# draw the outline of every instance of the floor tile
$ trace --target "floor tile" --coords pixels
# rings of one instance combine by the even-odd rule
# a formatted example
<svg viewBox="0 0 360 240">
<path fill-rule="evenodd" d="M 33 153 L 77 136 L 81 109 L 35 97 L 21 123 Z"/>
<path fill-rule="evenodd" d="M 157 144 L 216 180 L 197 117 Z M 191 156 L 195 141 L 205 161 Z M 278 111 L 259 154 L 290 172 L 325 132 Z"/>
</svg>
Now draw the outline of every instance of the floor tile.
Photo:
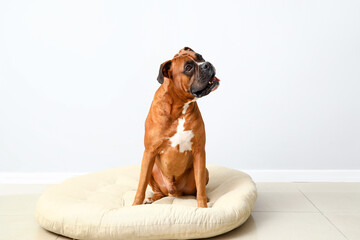
<svg viewBox="0 0 360 240">
<path fill-rule="evenodd" d="M 325 216 L 334 224 L 335 224 L 338 229 L 350 240 L 356 240 L 360 239 L 360 214 L 344 213 L 324 213 Z"/>
<path fill-rule="evenodd" d="M 345 240 L 346 238 L 320 213 L 293 213 L 271 212 L 253 212 L 251 217 L 240 227 L 228 233 L 215 237 L 207 239 L 210 240 L 230 240 L 234 239 L 251 240 L 327 240 Z"/>
<path fill-rule="evenodd" d="M 11 216 L 0 216 L 0 240 L 55 240 L 58 236 L 41 228 L 38 224 L 33 216 L 25 215 L 27 216 Z"/>
<path fill-rule="evenodd" d="M 40 196 L 40 194 L 35 194 L 31 195 L 18 195 L 0 196 L 0 215 L 33 215 L 37 201 Z"/>
<path fill-rule="evenodd" d="M 294 184 L 290 183 L 257 183 L 258 193 L 258 198 L 254 210 L 255 212 L 262 211 L 276 211 L 299 212 L 319 212 L 308 199 L 298 190 Z"/>
<path fill-rule="evenodd" d="M 355 213 L 360 214 L 360 198 L 359 183 L 303 183 L 299 184 L 296 184 L 297 186 L 314 205 L 322 212 L 342 212 Z"/>
<path fill-rule="evenodd" d="M 336 192 L 334 193 L 341 192 L 343 193 L 348 192 L 359 192 L 360 194 L 360 182 L 353 183 L 345 182 L 347 183 L 339 182 L 328 182 L 320 183 L 322 182 L 319 182 L 315 183 L 293 183 L 294 185 L 302 191 L 306 193 L 307 192 L 319 192 L 317 193 L 324 192 L 328 193 L 331 192 Z"/>
</svg>

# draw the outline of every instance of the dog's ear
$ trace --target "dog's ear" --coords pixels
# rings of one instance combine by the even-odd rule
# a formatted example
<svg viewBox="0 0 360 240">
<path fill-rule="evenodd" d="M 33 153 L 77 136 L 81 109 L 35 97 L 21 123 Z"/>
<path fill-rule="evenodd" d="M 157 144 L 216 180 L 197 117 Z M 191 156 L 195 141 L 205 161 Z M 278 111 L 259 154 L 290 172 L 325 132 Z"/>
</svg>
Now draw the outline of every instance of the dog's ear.
<svg viewBox="0 0 360 240">
<path fill-rule="evenodd" d="M 158 81 L 161 85 L 164 81 L 164 77 L 169 78 L 170 76 L 171 60 L 169 60 L 165 62 L 160 65 L 159 74 L 157 78 Z"/>
<path fill-rule="evenodd" d="M 188 51 L 196 52 L 193 50 L 189 47 L 184 47 L 183 50 Z"/>
</svg>

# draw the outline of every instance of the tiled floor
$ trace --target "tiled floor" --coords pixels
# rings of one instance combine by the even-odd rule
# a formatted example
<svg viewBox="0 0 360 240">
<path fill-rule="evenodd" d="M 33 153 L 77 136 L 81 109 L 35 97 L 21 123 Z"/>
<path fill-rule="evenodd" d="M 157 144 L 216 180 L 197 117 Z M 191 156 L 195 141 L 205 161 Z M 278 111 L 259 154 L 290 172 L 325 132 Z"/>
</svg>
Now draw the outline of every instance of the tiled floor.
<svg viewBox="0 0 360 240">
<path fill-rule="evenodd" d="M 257 183 L 258 191 L 258 201 L 250 218 L 240 227 L 228 233 L 209 239 L 216 240 L 234 239 L 251 240 L 298 240 L 336 240 L 349 239 L 356 240 L 360 239 L 360 183 Z M 46 231 L 40 228 L 34 218 L 33 213 L 36 202 L 41 192 L 49 185 L 0 185 L 0 240 L 67 240 L 69 239 Z"/>
</svg>

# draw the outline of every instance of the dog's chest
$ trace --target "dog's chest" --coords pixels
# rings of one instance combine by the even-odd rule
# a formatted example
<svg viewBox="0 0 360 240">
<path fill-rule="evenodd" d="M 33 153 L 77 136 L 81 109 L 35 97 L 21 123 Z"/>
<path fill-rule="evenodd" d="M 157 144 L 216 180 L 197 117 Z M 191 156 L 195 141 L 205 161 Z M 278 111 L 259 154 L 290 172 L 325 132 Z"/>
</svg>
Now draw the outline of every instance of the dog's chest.
<svg viewBox="0 0 360 240">
<path fill-rule="evenodd" d="M 169 138 L 170 144 L 171 142 L 171 147 L 176 148 L 179 144 L 179 152 L 182 153 L 186 151 L 191 151 L 192 144 L 192 139 L 194 136 L 194 134 L 192 130 L 185 130 L 185 117 L 183 117 L 178 119 L 178 123 L 177 127 L 176 132 L 174 135 Z"/>
</svg>

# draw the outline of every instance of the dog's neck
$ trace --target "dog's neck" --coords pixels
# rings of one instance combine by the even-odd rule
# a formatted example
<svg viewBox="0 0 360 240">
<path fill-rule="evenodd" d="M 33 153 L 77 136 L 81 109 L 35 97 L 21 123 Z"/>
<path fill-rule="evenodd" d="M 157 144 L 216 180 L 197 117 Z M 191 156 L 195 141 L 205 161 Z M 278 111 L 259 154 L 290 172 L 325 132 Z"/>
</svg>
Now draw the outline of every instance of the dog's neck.
<svg viewBox="0 0 360 240">
<path fill-rule="evenodd" d="M 182 117 L 186 114 L 190 114 L 194 110 L 196 98 L 192 96 L 184 96 L 175 86 L 173 82 L 168 79 L 167 78 L 161 86 L 160 86 L 159 90 L 161 90 L 160 99 L 158 100 L 163 99 L 166 103 L 169 104 L 168 110 L 169 110 L 168 114 L 170 114 L 173 119 L 176 119 Z"/>
</svg>

